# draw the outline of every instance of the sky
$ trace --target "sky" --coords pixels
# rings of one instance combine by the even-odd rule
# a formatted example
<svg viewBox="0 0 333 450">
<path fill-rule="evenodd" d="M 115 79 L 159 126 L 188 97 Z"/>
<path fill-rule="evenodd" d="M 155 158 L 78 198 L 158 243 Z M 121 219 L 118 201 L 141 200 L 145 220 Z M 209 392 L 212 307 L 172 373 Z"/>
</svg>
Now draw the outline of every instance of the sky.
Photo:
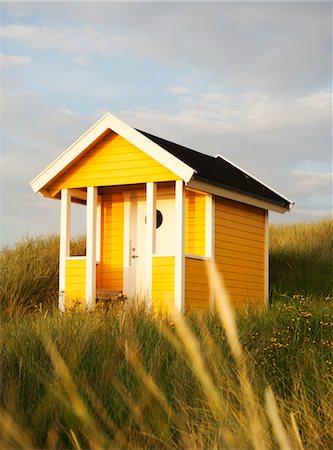
<svg viewBox="0 0 333 450">
<path fill-rule="evenodd" d="M 110 3 L 82 2 L 7 2 L 1 2 L 1 100 L 0 245 L 10 245 L 20 238 L 59 232 L 60 202 L 34 194 L 29 183 L 97 120 L 108 111 L 132 126 L 210 155 L 221 154 L 294 202 L 293 210 L 283 215 L 270 213 L 270 222 L 283 223 L 320 220 L 332 216 L 332 2 L 139 2 Z M 81 210 L 74 214 L 74 232 L 80 232 Z"/>
</svg>

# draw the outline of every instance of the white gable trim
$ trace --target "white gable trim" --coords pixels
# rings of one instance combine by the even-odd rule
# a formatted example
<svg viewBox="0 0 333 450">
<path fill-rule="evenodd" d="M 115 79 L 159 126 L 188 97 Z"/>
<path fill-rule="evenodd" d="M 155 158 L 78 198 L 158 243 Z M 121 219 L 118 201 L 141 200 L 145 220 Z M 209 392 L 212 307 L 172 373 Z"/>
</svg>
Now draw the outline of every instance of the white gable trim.
<svg viewBox="0 0 333 450">
<path fill-rule="evenodd" d="M 217 186 L 204 182 L 196 180 L 192 180 L 188 183 L 187 187 L 191 188 L 218 196 L 233 200 L 253 206 L 255 206 L 263 209 L 270 210 L 281 213 L 284 213 L 290 210 L 288 207 L 283 207 L 275 204 L 268 201 L 258 199 L 249 195 L 244 194 Z"/>
<path fill-rule="evenodd" d="M 95 141 L 109 129 L 113 131 L 124 138 L 174 173 L 184 181 L 188 182 L 192 177 L 195 172 L 195 170 L 162 148 L 138 131 L 123 122 L 119 119 L 109 113 L 107 113 L 67 149 L 32 181 L 30 184 L 34 192 L 38 192 L 52 180 Z"/>
</svg>

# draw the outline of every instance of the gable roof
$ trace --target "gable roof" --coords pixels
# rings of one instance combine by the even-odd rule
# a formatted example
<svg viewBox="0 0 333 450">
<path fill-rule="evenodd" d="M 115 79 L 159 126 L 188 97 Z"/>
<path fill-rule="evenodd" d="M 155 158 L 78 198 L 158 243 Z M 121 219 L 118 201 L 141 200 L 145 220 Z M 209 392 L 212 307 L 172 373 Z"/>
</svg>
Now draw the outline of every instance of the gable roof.
<svg viewBox="0 0 333 450">
<path fill-rule="evenodd" d="M 55 160 L 34 179 L 30 184 L 35 193 L 40 191 L 86 151 L 90 147 L 109 131 L 113 131 L 124 138 L 174 173 L 187 183 L 192 177 L 195 170 L 173 155 L 165 150 L 136 130 L 109 113 L 107 113 L 69 147 Z"/>
<path fill-rule="evenodd" d="M 194 169 L 193 179 L 216 185 L 217 186 L 247 195 L 251 195 L 256 198 L 273 203 L 280 207 L 290 209 L 293 204 L 291 201 L 275 191 L 220 155 L 213 157 L 169 141 L 142 131 L 141 133 L 178 158 Z"/>
<path fill-rule="evenodd" d="M 182 179 L 187 183 L 195 181 L 220 188 L 227 192 L 235 192 L 246 198 L 251 197 L 268 204 L 269 208 L 280 212 L 284 212 L 292 208 L 293 204 L 290 200 L 275 191 L 220 155 L 213 157 L 131 127 L 109 113 L 107 113 L 34 179 L 30 184 L 35 193 L 40 191 L 76 160 L 92 145 L 107 132 L 111 130 L 118 134 L 163 165 Z"/>
</svg>

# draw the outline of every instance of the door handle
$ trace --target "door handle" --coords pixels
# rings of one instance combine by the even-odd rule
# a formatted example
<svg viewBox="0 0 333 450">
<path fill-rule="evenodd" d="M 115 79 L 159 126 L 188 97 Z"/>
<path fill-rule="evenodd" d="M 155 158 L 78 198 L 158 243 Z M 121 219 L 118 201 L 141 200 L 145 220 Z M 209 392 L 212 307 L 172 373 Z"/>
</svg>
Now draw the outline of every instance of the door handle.
<svg viewBox="0 0 333 450">
<path fill-rule="evenodd" d="M 136 255 L 132 255 L 132 259 L 138 258 L 140 256 Z"/>
</svg>

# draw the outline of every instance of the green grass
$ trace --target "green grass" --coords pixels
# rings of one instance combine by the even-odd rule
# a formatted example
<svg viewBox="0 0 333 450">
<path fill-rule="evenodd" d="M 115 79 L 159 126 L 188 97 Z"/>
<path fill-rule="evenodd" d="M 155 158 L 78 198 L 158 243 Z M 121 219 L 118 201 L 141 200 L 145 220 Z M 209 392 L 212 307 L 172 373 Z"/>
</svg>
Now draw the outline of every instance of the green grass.
<svg viewBox="0 0 333 450">
<path fill-rule="evenodd" d="M 271 228 L 271 282 L 274 293 L 271 307 L 264 311 L 238 313 L 235 324 L 222 297 L 222 314 L 185 317 L 184 321 L 176 318 L 154 316 L 142 306 L 129 303 L 116 310 L 60 315 L 56 309 L 58 240 L 56 236 L 23 240 L 11 248 L 3 249 L 0 254 L 0 448 L 77 448 L 115 449 L 160 448 L 207 449 L 290 448 L 329 449 L 333 447 L 333 339 L 333 307 L 331 275 L 331 238 L 332 222 L 326 221 L 315 224 Z M 75 252 L 83 252 L 82 240 L 77 240 Z"/>
<path fill-rule="evenodd" d="M 20 431 L 1 429 L 0 434 L 0 447 L 15 447 L 20 440 L 20 434 L 30 437 L 22 439 L 32 448 L 73 448 L 77 439 L 81 447 L 123 448 L 251 448 L 250 418 L 246 416 L 249 402 L 240 388 L 241 375 L 231 352 L 225 330 L 217 316 L 191 317 L 187 319 L 199 348 L 196 358 L 202 358 L 205 373 L 216 391 L 221 407 L 216 411 L 202 382 L 200 370 L 194 367 L 187 345 L 187 337 L 170 319 L 156 318 L 142 308 L 128 306 L 118 314 L 105 314 L 100 311 L 93 314 L 76 313 L 62 317 L 54 311 L 25 316 L 4 323 L 0 332 L 2 362 L 0 372 L 2 418 L 11 417 Z M 289 439 L 293 446 L 297 443 L 291 424 L 290 413 L 294 415 L 305 448 L 329 448 L 333 444 L 332 427 L 332 334 L 333 328 L 332 301 L 323 305 L 311 299 L 300 299 L 276 304 L 270 311 L 238 317 L 237 322 L 242 345 L 246 352 L 246 366 L 255 401 L 255 406 L 262 423 L 262 444 L 267 448 L 275 448 L 276 440 L 271 430 L 264 399 L 266 387 L 270 384 L 276 396 L 280 416 Z M 54 343 L 65 364 L 63 368 L 59 357 L 50 353 L 51 343 Z"/>
<path fill-rule="evenodd" d="M 275 225 L 270 227 L 270 287 L 273 292 L 284 293 L 291 295 L 297 293 L 305 295 L 317 295 L 328 296 L 333 294 L 333 220 L 321 220 L 323 221 L 312 223 L 303 223 L 288 225 Z"/>
<path fill-rule="evenodd" d="M 58 277 L 59 255 L 59 236 L 55 235 L 50 235 L 45 237 L 31 238 L 24 238 L 11 247 L 5 247 L 0 250 L 0 315 L 3 319 L 27 312 L 31 312 L 43 306 L 56 306 L 58 299 Z M 83 253 L 85 242 L 83 238 L 79 237 L 71 242 L 71 255 L 79 255 Z"/>
</svg>

